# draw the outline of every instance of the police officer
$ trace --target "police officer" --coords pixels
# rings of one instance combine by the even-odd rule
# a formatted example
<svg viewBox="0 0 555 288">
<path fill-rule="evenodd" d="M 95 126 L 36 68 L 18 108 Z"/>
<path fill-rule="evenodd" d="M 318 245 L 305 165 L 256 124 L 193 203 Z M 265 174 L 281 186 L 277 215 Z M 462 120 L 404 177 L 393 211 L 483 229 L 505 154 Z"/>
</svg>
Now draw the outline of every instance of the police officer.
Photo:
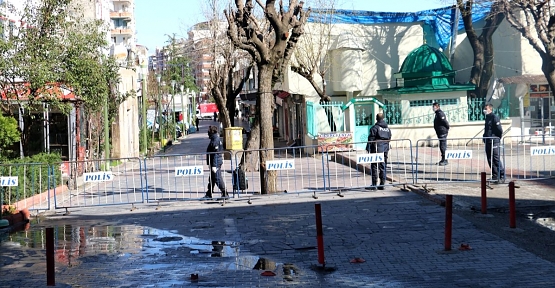
<svg viewBox="0 0 555 288">
<path fill-rule="evenodd" d="M 387 124 L 384 120 L 383 112 L 376 115 L 376 121 L 375 125 L 371 129 L 368 137 L 368 141 L 366 149 L 369 153 L 384 153 L 384 161 L 379 163 L 371 163 L 372 182 L 372 186 L 367 189 L 372 190 L 376 190 L 376 188 L 378 177 L 378 166 L 379 168 L 379 173 L 380 183 L 377 189 L 384 190 L 384 186 L 386 178 L 386 169 L 388 156 L 389 146 L 389 141 L 384 140 L 391 140 L 391 132 Z"/>
<path fill-rule="evenodd" d="M 218 129 L 216 126 L 210 125 L 208 129 L 208 134 L 210 141 L 206 151 L 208 153 L 206 160 L 207 160 L 207 164 L 210 168 L 210 174 L 208 186 L 208 190 L 203 198 L 207 199 L 211 199 L 213 190 L 216 184 L 220 190 L 222 194 L 222 198 L 227 198 L 228 194 L 226 190 L 225 184 L 222 178 L 221 171 L 221 167 L 223 163 L 223 158 L 221 153 L 223 149 L 221 140 L 219 136 Z"/>
<path fill-rule="evenodd" d="M 500 160 L 500 140 L 502 136 L 503 132 L 499 117 L 492 112 L 493 106 L 488 103 L 483 111 L 485 115 L 485 125 L 483 137 L 483 141 L 485 142 L 485 146 L 488 163 L 492 171 L 492 180 L 497 181 L 503 183 L 505 180 L 505 170 L 503 164 Z"/>
<path fill-rule="evenodd" d="M 447 138 L 450 127 L 449 123 L 444 113 L 440 108 L 440 104 L 434 101 L 432 109 L 435 113 L 434 124 L 434 128 L 437 136 L 439 140 L 439 147 L 441 155 L 441 159 L 438 165 L 443 166 L 448 165 L 448 160 L 445 159 L 445 155 L 447 147 Z"/>
</svg>

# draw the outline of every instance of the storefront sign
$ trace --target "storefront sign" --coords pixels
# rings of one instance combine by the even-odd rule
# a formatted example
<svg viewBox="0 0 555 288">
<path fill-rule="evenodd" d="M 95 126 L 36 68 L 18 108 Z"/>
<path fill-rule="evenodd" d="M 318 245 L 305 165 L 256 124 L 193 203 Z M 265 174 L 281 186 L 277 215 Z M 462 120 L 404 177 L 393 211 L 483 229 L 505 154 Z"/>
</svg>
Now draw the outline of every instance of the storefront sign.
<svg viewBox="0 0 555 288">
<path fill-rule="evenodd" d="M 318 133 L 318 152 L 341 151 L 347 151 L 352 150 L 353 136 L 353 132 L 333 132 L 329 133 Z"/>
</svg>

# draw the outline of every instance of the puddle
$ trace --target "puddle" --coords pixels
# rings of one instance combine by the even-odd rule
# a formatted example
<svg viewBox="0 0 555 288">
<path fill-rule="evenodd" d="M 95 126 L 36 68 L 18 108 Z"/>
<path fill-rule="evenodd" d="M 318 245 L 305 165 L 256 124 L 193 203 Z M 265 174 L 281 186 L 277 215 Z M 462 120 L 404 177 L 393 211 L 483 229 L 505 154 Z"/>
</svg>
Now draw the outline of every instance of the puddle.
<svg viewBox="0 0 555 288">
<path fill-rule="evenodd" d="M 177 258 L 186 253 L 196 258 L 221 258 L 219 266 L 227 270 L 252 270 L 261 258 L 241 251 L 239 242 L 218 240 L 210 240 L 180 235 L 173 231 L 163 230 L 146 227 L 128 225 L 118 226 L 78 226 L 67 225 L 54 227 L 55 249 L 55 259 L 57 263 L 69 266 L 80 263 L 79 259 L 86 256 L 91 257 L 88 261 L 108 258 L 113 256 L 124 260 L 132 256 L 140 258 L 142 254 L 146 258 L 144 269 L 162 268 L 163 264 L 148 264 L 158 258 L 169 257 Z M 0 240 L 0 247 L 10 247 L 14 249 L 28 248 L 33 249 L 46 249 L 45 227 L 38 227 L 9 234 Z"/>
</svg>

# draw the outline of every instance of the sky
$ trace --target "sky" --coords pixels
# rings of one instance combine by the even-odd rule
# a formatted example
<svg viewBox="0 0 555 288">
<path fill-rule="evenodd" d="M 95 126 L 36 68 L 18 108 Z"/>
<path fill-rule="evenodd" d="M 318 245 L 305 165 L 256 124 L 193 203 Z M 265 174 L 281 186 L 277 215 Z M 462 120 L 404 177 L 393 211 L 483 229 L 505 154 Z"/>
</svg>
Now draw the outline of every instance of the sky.
<svg viewBox="0 0 555 288">
<path fill-rule="evenodd" d="M 137 44 L 147 46 L 150 55 L 154 54 L 156 47 L 161 47 L 167 44 L 168 36 L 174 35 L 178 38 L 187 38 L 187 30 L 195 24 L 206 20 L 205 4 L 207 0 L 135 0 L 135 13 Z M 339 9 L 390 12 L 412 12 L 431 9 L 448 6 L 453 4 L 454 0 L 336 0 L 338 10 Z M 305 0 L 307 4 L 311 0 Z M 284 4 L 289 1 L 284 0 Z"/>
</svg>

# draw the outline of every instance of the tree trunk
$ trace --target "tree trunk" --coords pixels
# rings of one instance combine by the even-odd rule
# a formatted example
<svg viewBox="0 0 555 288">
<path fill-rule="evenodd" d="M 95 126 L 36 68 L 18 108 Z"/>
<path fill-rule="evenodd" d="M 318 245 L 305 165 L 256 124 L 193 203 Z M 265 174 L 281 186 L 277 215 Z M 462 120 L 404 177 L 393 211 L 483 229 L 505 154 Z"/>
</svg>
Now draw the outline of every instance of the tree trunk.
<svg viewBox="0 0 555 288">
<path fill-rule="evenodd" d="M 241 166 L 244 171 L 249 172 L 256 171 L 259 158 L 258 151 L 260 147 L 260 125 L 257 117 L 256 116 L 253 126 L 250 130 L 250 133 L 247 139 L 246 147 L 241 160 Z"/>
<path fill-rule="evenodd" d="M 260 151 L 260 177 L 262 185 L 261 190 L 262 194 L 276 193 L 276 175 L 275 171 L 268 171 L 266 168 L 266 164 L 268 160 L 273 160 L 274 156 L 273 126 L 272 123 L 273 108 L 274 102 L 272 90 L 272 79 L 273 67 L 268 64 L 258 64 L 259 84 L 259 95 L 257 105 L 259 108 L 257 111 L 257 116 L 260 120 L 260 147 L 265 150 Z"/>
<path fill-rule="evenodd" d="M 545 76 L 550 87 L 551 91 L 555 91 L 555 55 L 550 55 L 550 53 L 546 53 L 542 55 L 542 65 L 541 69 Z"/>
</svg>

